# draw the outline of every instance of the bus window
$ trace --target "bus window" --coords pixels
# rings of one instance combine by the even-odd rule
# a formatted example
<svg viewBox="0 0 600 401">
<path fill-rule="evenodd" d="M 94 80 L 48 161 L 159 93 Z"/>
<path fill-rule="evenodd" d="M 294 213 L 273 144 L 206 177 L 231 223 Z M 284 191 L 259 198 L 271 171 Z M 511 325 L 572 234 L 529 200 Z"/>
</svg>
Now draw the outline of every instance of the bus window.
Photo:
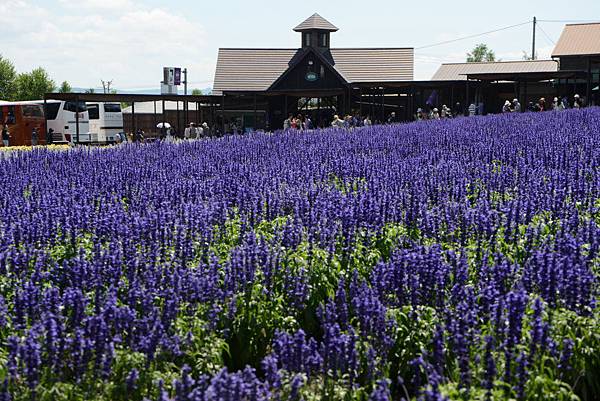
<svg viewBox="0 0 600 401">
<path fill-rule="evenodd" d="M 104 111 L 107 113 L 119 113 L 121 112 L 121 108 L 120 104 L 110 104 L 106 103 L 108 104 L 104 104 Z"/>
<path fill-rule="evenodd" d="M 92 120 L 97 120 L 100 118 L 99 113 L 99 106 L 96 104 L 90 104 L 92 105 L 87 105 L 87 109 L 89 113 L 89 119 Z"/>
<path fill-rule="evenodd" d="M 43 109 L 41 106 L 37 105 L 22 105 L 21 107 L 22 109 L 22 113 L 23 117 L 38 117 L 42 118 L 44 117 L 43 113 Z"/>
<path fill-rule="evenodd" d="M 16 124 L 15 107 L 16 106 L 8 106 L 8 113 L 7 118 L 6 120 L 7 124 Z"/>
<path fill-rule="evenodd" d="M 71 112 L 85 112 L 86 110 L 86 106 L 85 102 L 81 102 L 81 100 L 77 105 L 76 102 L 67 101 L 64 106 L 64 110 Z"/>
<path fill-rule="evenodd" d="M 61 103 L 47 103 L 46 108 L 46 118 L 49 120 L 55 120 L 57 117 L 60 107 Z"/>
</svg>

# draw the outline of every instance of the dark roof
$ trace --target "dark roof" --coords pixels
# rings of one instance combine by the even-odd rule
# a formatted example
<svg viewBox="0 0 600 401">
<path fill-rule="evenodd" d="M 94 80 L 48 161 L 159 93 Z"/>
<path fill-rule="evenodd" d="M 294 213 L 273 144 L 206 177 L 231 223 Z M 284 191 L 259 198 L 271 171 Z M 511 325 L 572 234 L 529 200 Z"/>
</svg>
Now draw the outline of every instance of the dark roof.
<svg viewBox="0 0 600 401">
<path fill-rule="evenodd" d="M 293 29 L 295 30 L 293 31 L 300 32 L 311 30 L 320 30 L 332 32 L 338 31 L 338 28 L 322 17 L 319 14 L 315 13 L 303 22 Z"/>
<path fill-rule="evenodd" d="M 292 60 L 303 49 L 247 49 L 223 48 L 219 49 L 213 90 L 213 94 L 218 95 L 225 91 L 265 91 L 290 67 Z M 414 48 L 343 48 L 330 50 L 333 61 L 333 68 L 348 82 L 384 82 L 409 81 L 413 79 L 414 69 Z"/>
<path fill-rule="evenodd" d="M 482 73 L 468 74 L 468 78 L 483 81 L 501 81 L 518 82 L 516 81 L 525 82 L 537 82 L 558 79 L 574 79 L 581 78 L 585 79 L 585 73 L 578 71 L 559 70 L 561 71 L 551 71 L 543 72 L 545 71 L 535 72 L 518 72 Z"/>
<path fill-rule="evenodd" d="M 532 61 L 516 61 L 494 62 L 458 63 L 454 63 L 442 64 L 432 78 L 432 80 L 467 80 L 467 75 L 480 74 L 511 73 L 546 72 L 556 72 L 558 69 L 558 63 L 553 60 L 534 60 Z"/>
<path fill-rule="evenodd" d="M 600 54 L 600 23 L 588 23 L 586 24 L 572 24 L 566 25 L 552 53 L 552 57 L 577 56 L 597 55 Z"/>
</svg>

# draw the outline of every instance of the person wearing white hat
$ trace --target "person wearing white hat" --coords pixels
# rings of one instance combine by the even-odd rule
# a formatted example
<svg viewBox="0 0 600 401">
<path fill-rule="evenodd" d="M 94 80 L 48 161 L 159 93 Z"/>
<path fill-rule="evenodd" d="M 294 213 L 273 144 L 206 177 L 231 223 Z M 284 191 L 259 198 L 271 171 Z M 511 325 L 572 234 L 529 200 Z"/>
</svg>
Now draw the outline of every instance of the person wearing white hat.
<svg viewBox="0 0 600 401">
<path fill-rule="evenodd" d="M 574 96 L 574 101 L 573 108 L 578 109 L 582 107 L 580 95 L 576 94 Z"/>
<path fill-rule="evenodd" d="M 552 110 L 554 111 L 558 111 L 559 107 L 559 101 L 558 97 L 554 97 L 553 99 L 552 106 Z"/>
<path fill-rule="evenodd" d="M 512 111 L 511 108 L 511 102 L 508 100 L 506 100 L 504 105 L 502 109 L 502 112 L 505 113 L 510 113 Z"/>
<path fill-rule="evenodd" d="M 521 112 L 521 105 L 517 98 L 514 98 L 512 104 L 513 112 Z"/>
</svg>

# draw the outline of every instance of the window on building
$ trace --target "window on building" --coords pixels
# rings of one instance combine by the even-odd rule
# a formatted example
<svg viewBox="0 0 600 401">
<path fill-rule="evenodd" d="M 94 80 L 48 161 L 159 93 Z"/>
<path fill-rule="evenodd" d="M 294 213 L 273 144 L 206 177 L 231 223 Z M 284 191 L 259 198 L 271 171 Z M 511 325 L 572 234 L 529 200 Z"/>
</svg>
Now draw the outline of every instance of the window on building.
<svg viewBox="0 0 600 401">
<path fill-rule="evenodd" d="M 321 33 L 320 36 L 320 46 L 323 47 L 328 47 L 328 34 L 326 33 Z"/>
<path fill-rule="evenodd" d="M 304 47 L 311 46 L 311 33 L 307 32 L 305 33 L 304 34 Z"/>
</svg>

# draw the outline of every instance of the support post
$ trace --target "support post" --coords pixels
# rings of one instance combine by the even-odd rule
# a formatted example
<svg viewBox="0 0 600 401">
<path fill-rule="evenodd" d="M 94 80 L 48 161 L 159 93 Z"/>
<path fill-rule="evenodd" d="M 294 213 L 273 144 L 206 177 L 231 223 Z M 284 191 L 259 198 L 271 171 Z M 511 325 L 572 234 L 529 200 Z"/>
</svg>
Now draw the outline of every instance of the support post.
<svg viewBox="0 0 600 401">
<path fill-rule="evenodd" d="M 137 142 L 137 137 L 136 133 L 137 131 L 137 127 L 135 115 L 135 102 L 132 102 L 132 133 L 134 143 L 136 140 Z"/>
<path fill-rule="evenodd" d="M 382 114 L 382 118 L 381 120 L 383 124 L 385 121 L 385 89 L 382 85 L 382 99 L 381 108 Z"/>
<path fill-rule="evenodd" d="M 156 101 L 153 101 L 154 112 L 153 117 L 153 130 L 156 130 L 157 122 L 157 120 Z"/>
<path fill-rule="evenodd" d="M 79 96 L 76 96 L 75 116 L 76 118 L 76 132 L 77 144 L 81 143 L 80 142 L 80 135 L 79 112 Z"/>
<path fill-rule="evenodd" d="M 163 128 L 161 128 L 165 130 L 166 133 L 167 128 L 165 127 L 166 123 L 166 118 L 165 114 L 166 110 L 165 104 L 165 100 L 163 98 L 162 103 L 162 116 Z"/>
<path fill-rule="evenodd" d="M 223 92 L 222 97 L 222 105 L 221 103 L 222 109 L 222 133 L 224 136 L 225 132 L 225 95 Z"/>
<path fill-rule="evenodd" d="M 255 93 L 254 95 L 254 113 L 253 120 L 254 118 L 253 126 L 253 130 L 254 132 L 257 128 L 257 97 Z"/>
<path fill-rule="evenodd" d="M 592 97 L 592 78 L 591 61 L 591 57 L 587 56 L 587 76 L 586 83 L 587 81 L 586 92 L 586 102 L 585 106 L 590 106 L 592 102 L 591 103 Z"/>
<path fill-rule="evenodd" d="M 45 137 L 46 145 L 50 144 L 49 143 L 48 138 L 49 140 L 48 123 L 47 114 L 47 100 L 45 95 L 44 98 L 44 123 Z M 52 138 L 50 138 L 51 142 L 52 140 Z"/>
<path fill-rule="evenodd" d="M 532 47 L 532 53 L 531 58 L 532 60 L 536 60 L 536 54 L 535 56 L 536 48 L 536 31 L 537 19 L 534 15 L 533 20 L 533 28 Z"/>
<path fill-rule="evenodd" d="M 468 115 L 469 110 L 470 106 L 470 90 L 468 77 L 467 76 L 466 87 L 466 98 L 464 108 L 465 110 L 464 115 Z"/>
<path fill-rule="evenodd" d="M 362 87 L 360 87 L 359 90 L 359 98 L 360 96 L 359 103 L 359 117 L 361 118 L 363 117 L 362 108 L 362 93 L 363 95 Z"/>
</svg>

